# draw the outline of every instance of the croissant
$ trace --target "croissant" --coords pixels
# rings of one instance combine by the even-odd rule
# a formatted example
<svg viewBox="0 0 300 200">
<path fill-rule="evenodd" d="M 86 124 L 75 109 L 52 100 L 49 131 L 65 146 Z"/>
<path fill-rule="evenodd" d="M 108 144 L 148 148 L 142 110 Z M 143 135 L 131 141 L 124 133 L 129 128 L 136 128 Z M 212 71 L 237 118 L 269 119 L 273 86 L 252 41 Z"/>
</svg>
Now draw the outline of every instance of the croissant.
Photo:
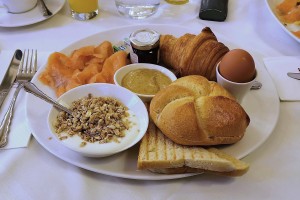
<svg viewBox="0 0 300 200">
<path fill-rule="evenodd" d="M 229 50 L 223 43 L 219 42 L 214 34 L 209 27 L 205 27 L 200 34 L 196 35 L 188 33 L 178 38 L 171 35 L 162 35 L 160 41 L 160 60 L 161 64 L 169 68 L 174 69 L 176 73 L 180 76 L 195 75 L 200 75 L 205 77 L 210 80 L 216 80 L 216 65 L 221 59 Z"/>
<path fill-rule="evenodd" d="M 186 145 L 209 145 L 230 144 L 235 143 L 243 137 L 246 129 L 250 122 L 250 118 L 242 107 L 228 91 L 214 81 L 208 81 L 205 77 L 196 75 L 190 75 L 178 79 L 162 90 L 159 91 L 152 100 L 150 104 L 150 116 L 158 128 L 170 139 L 177 144 Z"/>
</svg>

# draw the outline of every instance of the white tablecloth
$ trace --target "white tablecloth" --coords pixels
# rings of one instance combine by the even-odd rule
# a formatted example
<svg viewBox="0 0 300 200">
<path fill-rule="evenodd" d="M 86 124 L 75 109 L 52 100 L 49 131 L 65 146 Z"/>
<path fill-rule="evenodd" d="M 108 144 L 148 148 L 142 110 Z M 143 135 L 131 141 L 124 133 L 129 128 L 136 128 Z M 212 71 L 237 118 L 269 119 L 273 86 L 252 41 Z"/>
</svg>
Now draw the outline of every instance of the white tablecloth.
<svg viewBox="0 0 300 200">
<path fill-rule="evenodd" d="M 4 150 L 0 151 L 0 199 L 18 199 L 22 200 L 29 199 L 299 199 L 300 191 L 300 156 L 299 152 L 300 134 L 300 102 L 280 102 L 280 114 L 277 126 L 268 140 L 259 148 L 243 159 L 251 164 L 250 171 L 241 177 L 232 178 L 209 175 L 200 175 L 182 179 L 159 181 L 140 181 L 118 178 L 95 173 L 74 166 L 58 158 L 50 153 L 32 138 L 27 148 Z M 69 16 L 67 3 L 60 12 L 50 19 L 34 25 L 16 28 L 0 28 L 0 49 L 11 50 L 18 48 L 36 48 L 40 51 L 46 51 L 50 52 L 57 51 L 77 40 L 101 31 L 127 25 L 154 23 L 175 24 L 200 30 L 204 25 L 212 28 L 214 32 L 227 38 L 239 47 L 259 53 L 262 57 L 277 56 L 295 56 L 300 54 L 300 44 L 285 33 L 275 21 L 267 9 L 265 1 L 261 0 L 229 0 L 228 19 L 224 22 L 203 21 L 197 17 L 199 9 L 200 0 L 192 0 L 185 8 L 178 6 L 170 11 L 170 7 L 163 2 L 158 12 L 153 18 L 142 21 L 129 20 L 119 16 L 112 1 L 100 0 L 100 15 L 92 20 L 84 22 L 76 21 Z M 299 88 L 295 88 L 295 92 L 299 92 Z"/>
</svg>

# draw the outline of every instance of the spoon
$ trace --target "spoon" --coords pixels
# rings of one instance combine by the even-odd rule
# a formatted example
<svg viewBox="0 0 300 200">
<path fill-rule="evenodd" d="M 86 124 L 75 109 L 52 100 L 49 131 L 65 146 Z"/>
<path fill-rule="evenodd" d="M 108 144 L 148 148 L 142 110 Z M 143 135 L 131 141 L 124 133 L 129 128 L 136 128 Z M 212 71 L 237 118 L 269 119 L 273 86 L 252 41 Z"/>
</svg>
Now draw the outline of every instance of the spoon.
<svg viewBox="0 0 300 200">
<path fill-rule="evenodd" d="M 72 115 L 72 111 L 58 103 L 58 102 L 54 100 L 41 91 L 36 85 L 31 82 L 26 82 L 24 83 L 23 84 L 24 90 L 29 93 L 33 94 L 43 100 L 51 104 L 57 109 L 61 111 L 67 112 L 68 114 Z"/>
<path fill-rule="evenodd" d="M 44 1 L 45 0 L 39 0 L 39 4 L 40 3 L 43 14 L 43 16 L 51 16 L 52 14 L 52 13 L 47 7 Z"/>
</svg>

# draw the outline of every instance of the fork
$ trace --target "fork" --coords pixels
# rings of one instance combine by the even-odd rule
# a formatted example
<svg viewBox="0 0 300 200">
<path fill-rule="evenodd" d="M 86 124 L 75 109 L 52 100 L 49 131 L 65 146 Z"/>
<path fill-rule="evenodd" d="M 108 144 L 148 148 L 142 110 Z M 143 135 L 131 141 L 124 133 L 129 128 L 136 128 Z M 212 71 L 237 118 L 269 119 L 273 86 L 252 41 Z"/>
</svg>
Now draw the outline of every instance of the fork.
<svg viewBox="0 0 300 200">
<path fill-rule="evenodd" d="M 17 87 L 14 94 L 8 109 L 1 123 L 0 128 L 0 148 L 6 146 L 8 142 L 8 137 L 11 121 L 12 121 L 13 113 L 14 108 L 17 97 L 20 91 L 23 87 L 26 82 L 30 82 L 37 70 L 37 50 L 29 50 L 29 49 L 23 51 L 23 55 L 19 66 L 16 78 Z"/>
</svg>

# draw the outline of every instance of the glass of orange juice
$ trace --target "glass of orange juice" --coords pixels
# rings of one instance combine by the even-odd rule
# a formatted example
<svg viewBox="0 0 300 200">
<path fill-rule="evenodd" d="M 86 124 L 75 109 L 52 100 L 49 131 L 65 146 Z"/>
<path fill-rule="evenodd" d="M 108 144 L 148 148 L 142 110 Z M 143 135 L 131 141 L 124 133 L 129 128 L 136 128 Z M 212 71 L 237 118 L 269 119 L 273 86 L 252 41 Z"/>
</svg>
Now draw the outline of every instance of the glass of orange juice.
<svg viewBox="0 0 300 200">
<path fill-rule="evenodd" d="M 73 19 L 81 20 L 82 21 L 91 19 L 98 15 L 98 0 L 68 0 L 68 1 Z"/>
<path fill-rule="evenodd" d="M 188 3 L 190 1 L 188 0 L 164 0 L 167 2 L 171 4 L 179 5 Z"/>
</svg>

